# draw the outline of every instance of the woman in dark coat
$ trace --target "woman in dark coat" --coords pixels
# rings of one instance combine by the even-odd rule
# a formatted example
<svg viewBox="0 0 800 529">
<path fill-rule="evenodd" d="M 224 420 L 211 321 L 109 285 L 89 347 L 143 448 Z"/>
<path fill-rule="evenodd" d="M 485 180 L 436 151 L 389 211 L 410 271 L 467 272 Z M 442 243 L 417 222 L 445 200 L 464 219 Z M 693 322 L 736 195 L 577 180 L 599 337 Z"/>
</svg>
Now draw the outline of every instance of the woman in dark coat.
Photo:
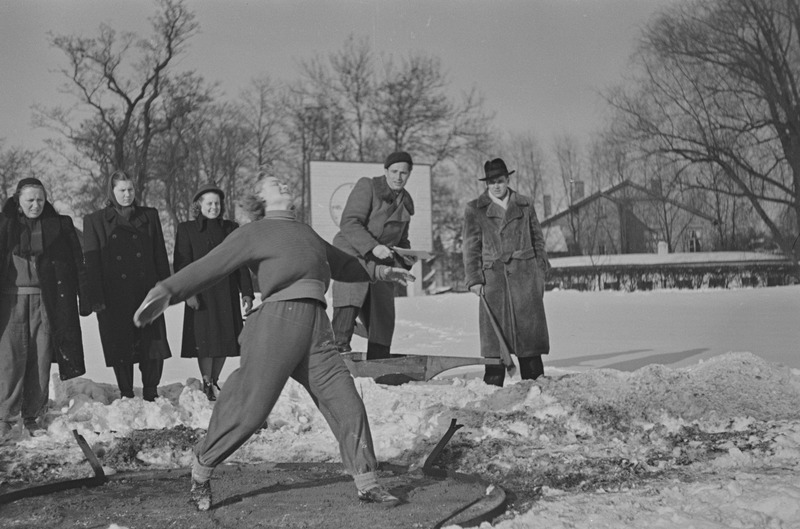
<svg viewBox="0 0 800 529">
<path fill-rule="evenodd" d="M 216 400 L 214 388 L 219 389 L 218 380 L 227 357 L 239 356 L 238 337 L 243 327 L 242 316 L 239 301 L 241 292 L 242 305 L 247 313 L 251 310 L 253 301 L 253 289 L 249 269 L 245 266 L 231 274 L 224 280 L 186 300 L 184 318 L 181 357 L 197 358 L 203 381 L 204 392 L 210 401 Z M 224 211 L 224 192 L 212 183 L 200 188 L 194 195 L 192 209 L 195 220 L 180 223 L 177 228 L 173 264 L 176 273 L 190 263 L 201 258 L 218 245 L 238 227 L 237 223 L 222 218 Z"/>
<path fill-rule="evenodd" d="M 488 188 L 479 198 L 468 203 L 465 213 L 462 247 L 467 287 L 482 298 L 479 319 L 481 355 L 485 357 L 500 357 L 500 339 L 504 341 L 518 358 L 521 378 L 534 380 L 544 372 L 541 356 L 549 353 L 549 337 L 543 302 L 545 272 L 549 266 L 544 244 L 543 234 L 534 210 L 532 199 L 514 192 L 508 185 L 511 174 L 502 159 L 498 158 L 484 164 L 484 179 Z M 502 387 L 505 374 L 503 366 L 487 365 L 484 382 Z M 491 318 L 496 320 L 502 336 L 497 336 Z"/>
<path fill-rule="evenodd" d="M 143 385 L 143 399 L 151 401 L 155 400 L 163 368 L 163 360 L 171 356 L 163 316 L 145 329 L 136 328 L 132 319 L 136 309 L 152 286 L 171 275 L 162 229 L 157 209 L 136 205 L 133 182 L 124 171 L 116 171 L 109 177 L 107 186 L 108 198 L 107 206 L 84 218 L 84 252 L 89 278 L 91 308 L 97 315 L 106 365 L 113 368 L 122 397 L 133 398 L 133 364 L 139 364 Z"/>
<path fill-rule="evenodd" d="M 78 300 L 79 292 L 83 301 L 86 284 L 86 277 L 79 240 L 70 217 L 58 214 L 47 200 L 43 184 L 36 178 L 25 178 L 19 182 L 16 192 L 4 205 L 0 218 L 0 438 L 11 430 L 11 422 L 21 413 L 24 426 L 33 436 L 43 431 L 37 421 L 45 411 L 48 400 L 50 369 L 51 363 L 58 363 L 60 379 L 67 380 L 85 373 Z"/>
</svg>

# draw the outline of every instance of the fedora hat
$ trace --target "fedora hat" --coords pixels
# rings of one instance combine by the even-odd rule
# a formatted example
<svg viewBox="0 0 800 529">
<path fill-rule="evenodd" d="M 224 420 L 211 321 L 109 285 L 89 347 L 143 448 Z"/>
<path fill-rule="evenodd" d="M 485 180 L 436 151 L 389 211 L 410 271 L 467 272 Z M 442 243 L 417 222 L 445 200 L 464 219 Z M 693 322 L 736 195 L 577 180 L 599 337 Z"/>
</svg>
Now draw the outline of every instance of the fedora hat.
<svg viewBox="0 0 800 529">
<path fill-rule="evenodd" d="M 494 178 L 500 176 L 511 176 L 515 171 L 513 170 L 509 172 L 504 161 L 500 158 L 495 158 L 495 159 L 485 162 L 484 167 L 484 174 L 483 178 L 479 178 L 481 181 Z"/>
</svg>

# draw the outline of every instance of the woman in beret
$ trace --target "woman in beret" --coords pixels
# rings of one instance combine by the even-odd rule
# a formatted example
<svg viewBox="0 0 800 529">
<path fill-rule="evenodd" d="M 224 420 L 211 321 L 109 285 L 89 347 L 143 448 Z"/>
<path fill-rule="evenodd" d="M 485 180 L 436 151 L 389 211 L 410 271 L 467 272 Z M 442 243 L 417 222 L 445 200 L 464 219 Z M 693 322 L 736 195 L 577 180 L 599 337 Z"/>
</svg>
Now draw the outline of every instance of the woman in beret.
<svg viewBox="0 0 800 529">
<path fill-rule="evenodd" d="M 243 327 L 240 302 L 246 313 L 252 309 L 254 294 L 249 268 L 242 267 L 209 288 L 187 299 L 184 315 L 181 356 L 185 358 L 197 358 L 203 382 L 203 390 L 210 401 L 216 401 L 215 388 L 219 389 L 218 380 L 227 357 L 239 356 L 238 336 Z M 189 264 L 203 257 L 219 244 L 238 227 L 237 223 L 222 218 L 224 213 L 224 192 L 214 184 L 205 184 L 193 196 L 192 212 L 195 219 L 178 224 L 175 242 L 173 268 L 176 273 Z"/>
</svg>

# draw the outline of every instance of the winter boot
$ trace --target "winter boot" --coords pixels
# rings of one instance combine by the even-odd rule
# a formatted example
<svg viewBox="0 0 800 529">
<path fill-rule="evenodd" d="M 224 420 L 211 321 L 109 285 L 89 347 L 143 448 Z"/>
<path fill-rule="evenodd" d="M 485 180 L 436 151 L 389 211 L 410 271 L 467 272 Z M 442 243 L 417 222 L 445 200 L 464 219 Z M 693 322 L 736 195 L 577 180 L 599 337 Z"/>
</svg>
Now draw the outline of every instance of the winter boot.
<svg viewBox="0 0 800 529">
<path fill-rule="evenodd" d="M 216 396 L 214 390 L 214 385 L 210 382 L 203 380 L 203 391 L 209 401 L 216 401 Z"/>
<path fill-rule="evenodd" d="M 145 401 L 154 402 L 158 395 L 157 391 L 157 387 L 143 387 L 143 398 Z"/>
<path fill-rule="evenodd" d="M 42 436 L 46 434 L 46 430 L 39 425 L 36 418 L 26 418 L 23 422 L 23 426 L 28 432 L 31 437 L 38 437 Z"/>
</svg>

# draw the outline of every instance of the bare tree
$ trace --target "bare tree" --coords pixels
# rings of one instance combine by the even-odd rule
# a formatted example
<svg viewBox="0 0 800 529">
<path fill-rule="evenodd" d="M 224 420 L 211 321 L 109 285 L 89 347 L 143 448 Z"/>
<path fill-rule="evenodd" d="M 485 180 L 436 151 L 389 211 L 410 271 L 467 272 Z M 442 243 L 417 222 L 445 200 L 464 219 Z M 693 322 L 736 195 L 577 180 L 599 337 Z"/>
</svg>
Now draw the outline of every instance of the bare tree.
<svg viewBox="0 0 800 529">
<path fill-rule="evenodd" d="M 38 156 L 36 152 L 25 149 L 21 147 L 14 147 L 4 148 L 4 141 L 0 138 L 0 184 L 4 197 L 8 197 L 13 191 L 18 181 L 27 177 L 38 177 Z"/>
<path fill-rule="evenodd" d="M 800 246 L 796 244 L 800 226 L 800 54 L 800 6 L 796 0 L 712 0 L 708 1 L 686 1 L 664 11 L 645 31 L 636 58 L 639 71 L 634 90 L 617 89 L 608 99 L 619 112 L 617 132 L 628 140 L 638 142 L 646 152 L 668 156 L 689 164 L 709 165 L 718 169 L 730 185 L 717 178 L 703 181 L 716 192 L 746 199 L 787 256 L 800 260 Z"/>
<path fill-rule="evenodd" d="M 521 135 L 513 135 L 510 140 L 508 150 L 503 150 L 507 155 L 509 161 L 514 160 L 516 173 L 516 185 L 517 191 L 539 201 L 547 191 L 548 182 L 545 167 L 546 166 L 544 153 L 536 138 L 532 133 Z"/>
<path fill-rule="evenodd" d="M 570 135 L 562 135 L 556 137 L 554 141 L 554 150 L 562 194 L 556 208 L 571 207 L 583 191 L 583 163 L 579 143 L 575 137 Z M 570 231 L 572 235 L 572 241 L 573 247 L 569 250 L 572 255 L 580 255 L 585 251 L 591 250 L 591 248 L 583 248 L 581 236 L 584 232 L 584 225 L 587 220 L 579 208 L 571 209 L 567 217 Z"/>
<path fill-rule="evenodd" d="M 282 95 L 280 86 L 267 75 L 263 75 L 252 80 L 250 86 L 241 93 L 240 98 L 243 104 L 241 117 L 246 124 L 247 132 L 250 137 L 252 163 L 256 168 L 269 165 L 279 158 L 284 146 L 281 136 L 281 131 L 284 124 L 286 113 L 282 104 Z"/>
<path fill-rule="evenodd" d="M 38 109 L 38 122 L 62 134 L 79 153 L 93 162 L 90 176 L 98 180 L 116 168 L 128 170 L 134 178 L 138 194 L 145 196 L 150 148 L 156 136 L 168 130 L 174 118 L 191 107 L 181 104 L 165 105 L 163 96 L 174 60 L 185 50 L 188 41 L 195 33 L 198 27 L 193 13 L 187 9 L 183 0 L 157 0 L 157 14 L 151 18 L 152 35 L 147 39 L 128 32 L 119 33 L 108 25 L 101 25 L 97 36 L 51 35 L 51 46 L 63 52 L 68 64 L 60 71 L 66 79 L 64 90 L 76 97 L 77 105 L 72 109 Z M 89 117 L 75 118 L 76 110 Z"/>
<path fill-rule="evenodd" d="M 463 94 L 458 102 L 451 100 L 447 93 L 448 81 L 438 58 L 417 54 L 404 59 L 398 65 L 390 59 L 386 62 L 385 71 L 377 87 L 373 110 L 377 127 L 387 140 L 391 150 L 407 150 L 426 159 L 432 166 L 468 151 L 483 148 L 489 140 L 491 116 L 483 110 L 483 97 L 474 89 Z"/>
<path fill-rule="evenodd" d="M 332 87 L 338 94 L 348 137 L 355 150 L 350 159 L 365 161 L 378 158 L 378 139 L 371 133 L 371 127 L 374 120 L 371 116 L 370 104 L 375 92 L 375 75 L 373 54 L 366 38 L 356 40 L 354 36 L 350 36 L 341 51 L 331 54 L 329 58 L 333 74 Z"/>
</svg>

